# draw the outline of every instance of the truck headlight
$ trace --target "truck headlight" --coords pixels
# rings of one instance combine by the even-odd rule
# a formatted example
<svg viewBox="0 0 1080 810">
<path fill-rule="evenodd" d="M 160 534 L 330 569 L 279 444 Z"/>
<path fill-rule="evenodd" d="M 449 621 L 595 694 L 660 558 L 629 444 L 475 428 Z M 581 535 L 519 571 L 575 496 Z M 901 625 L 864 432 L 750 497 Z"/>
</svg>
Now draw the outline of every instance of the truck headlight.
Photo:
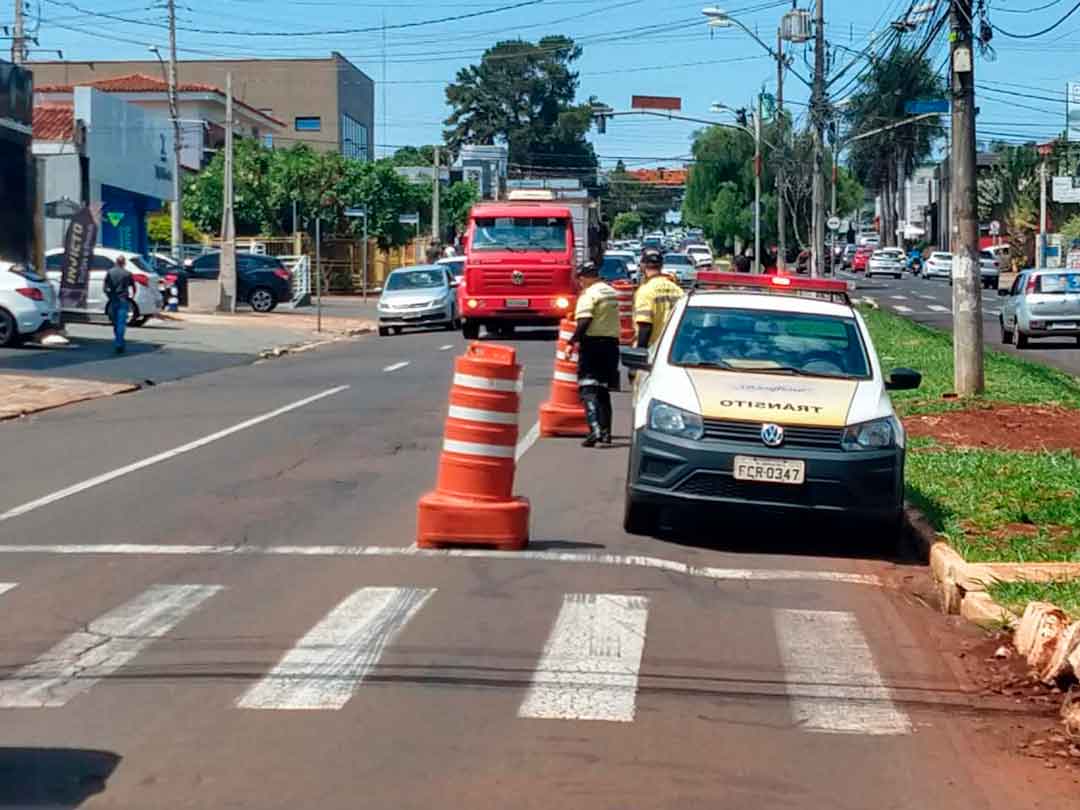
<svg viewBox="0 0 1080 810">
<path fill-rule="evenodd" d="M 684 438 L 699 439 L 704 435 L 703 422 L 701 416 L 657 400 L 653 400 L 649 407 L 648 423 L 650 428 L 659 432 Z"/>
<path fill-rule="evenodd" d="M 895 417 L 887 417 L 849 426 L 845 429 L 842 440 L 841 445 L 844 450 L 853 451 L 889 449 L 895 447 L 903 441 L 902 429 Z"/>
</svg>

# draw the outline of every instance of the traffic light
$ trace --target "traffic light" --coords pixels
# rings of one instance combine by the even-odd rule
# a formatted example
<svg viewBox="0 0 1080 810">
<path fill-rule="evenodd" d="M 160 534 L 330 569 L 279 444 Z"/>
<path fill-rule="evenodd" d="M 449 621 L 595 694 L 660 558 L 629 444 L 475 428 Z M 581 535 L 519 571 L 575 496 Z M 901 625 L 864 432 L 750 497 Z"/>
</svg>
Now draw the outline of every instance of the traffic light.
<svg viewBox="0 0 1080 810">
<path fill-rule="evenodd" d="M 736 112 L 736 120 L 739 125 L 744 127 L 748 126 L 747 112 L 746 108 L 739 108 Z"/>
</svg>

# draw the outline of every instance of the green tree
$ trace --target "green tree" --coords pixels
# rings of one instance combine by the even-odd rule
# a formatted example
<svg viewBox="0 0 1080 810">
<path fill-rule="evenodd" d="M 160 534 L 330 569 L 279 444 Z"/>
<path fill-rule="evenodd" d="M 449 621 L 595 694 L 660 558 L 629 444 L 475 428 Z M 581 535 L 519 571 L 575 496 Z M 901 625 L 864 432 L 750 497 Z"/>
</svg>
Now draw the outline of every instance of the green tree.
<svg viewBox="0 0 1080 810">
<path fill-rule="evenodd" d="M 593 149 L 585 137 L 591 126 L 590 103 L 574 105 L 579 79 L 571 65 L 581 56 L 581 49 L 572 39 L 562 36 L 547 36 L 534 43 L 519 39 L 503 41 L 486 50 L 479 64 L 462 68 L 446 90 L 446 99 L 453 112 L 446 120 L 445 140 L 454 152 L 463 144 L 504 144 L 508 145 L 510 162 L 519 167 L 584 173 L 594 171 L 597 163 Z"/>
<path fill-rule="evenodd" d="M 171 245 L 171 218 L 168 204 L 164 210 L 147 216 L 146 223 L 148 240 L 151 244 L 166 245 Z M 184 243 L 196 243 L 202 240 L 203 234 L 190 219 L 184 218 L 181 223 L 182 229 L 182 238 Z"/>
<path fill-rule="evenodd" d="M 453 233 L 457 234 L 463 231 L 466 223 L 469 211 L 480 200 L 480 194 L 476 184 L 470 181 L 460 181 L 450 186 L 442 195 L 440 202 L 440 217 L 442 221 L 442 231 L 445 235 L 451 228 Z"/>
<path fill-rule="evenodd" d="M 615 215 L 612 225 L 612 236 L 616 238 L 636 237 L 643 227 L 643 218 L 637 211 L 624 211 Z"/>
<path fill-rule="evenodd" d="M 753 238 L 753 216 L 752 205 L 747 207 L 745 195 L 733 181 L 726 181 L 721 184 L 710 205 L 710 214 L 703 225 L 707 235 L 719 248 L 733 245 L 736 241 L 747 242 Z"/>
<path fill-rule="evenodd" d="M 884 58 L 872 61 L 858 91 L 851 96 L 844 114 L 852 135 L 870 131 L 912 117 L 905 109 L 906 103 L 917 100 L 940 100 L 945 98 L 944 82 L 926 57 L 914 49 L 897 47 Z M 884 245 L 895 245 L 899 214 L 896 204 L 898 193 L 917 165 L 930 156 L 935 142 L 943 133 L 939 120 L 932 118 L 886 131 L 852 142 L 849 151 L 849 164 L 858 180 L 882 197 L 882 237 Z"/>
<path fill-rule="evenodd" d="M 398 149 L 388 158 L 394 166 L 434 166 L 434 145 L 424 145 L 419 147 L 411 146 L 405 146 Z M 445 166 L 447 162 L 445 153 L 441 153 L 440 162 Z"/>
</svg>

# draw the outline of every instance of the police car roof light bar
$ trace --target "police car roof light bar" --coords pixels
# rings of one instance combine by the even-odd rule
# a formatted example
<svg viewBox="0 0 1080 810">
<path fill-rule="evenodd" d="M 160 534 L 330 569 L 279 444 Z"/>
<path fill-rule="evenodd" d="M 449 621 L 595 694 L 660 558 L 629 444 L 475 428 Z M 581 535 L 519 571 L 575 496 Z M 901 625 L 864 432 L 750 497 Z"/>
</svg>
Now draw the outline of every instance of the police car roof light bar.
<svg viewBox="0 0 1080 810">
<path fill-rule="evenodd" d="M 831 298 L 837 298 L 846 303 L 850 303 L 848 295 L 850 288 L 848 282 L 840 280 L 802 278 L 782 274 L 752 275 L 737 273 L 713 271 L 700 271 L 697 276 L 696 290 L 707 289 L 714 290 L 727 288 L 748 291 L 791 293 L 807 292 Z"/>
</svg>

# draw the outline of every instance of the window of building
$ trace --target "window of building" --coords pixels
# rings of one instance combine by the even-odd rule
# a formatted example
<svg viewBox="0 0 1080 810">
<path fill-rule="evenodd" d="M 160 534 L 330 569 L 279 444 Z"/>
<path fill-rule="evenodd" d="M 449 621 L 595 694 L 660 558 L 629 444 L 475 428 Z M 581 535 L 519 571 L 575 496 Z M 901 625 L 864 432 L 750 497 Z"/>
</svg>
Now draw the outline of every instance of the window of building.
<svg viewBox="0 0 1080 810">
<path fill-rule="evenodd" d="M 346 114 L 342 114 L 340 122 L 341 142 L 341 152 L 346 157 L 361 160 L 367 160 L 369 156 L 368 149 L 368 127 Z"/>
<path fill-rule="evenodd" d="M 321 131 L 321 117 L 317 116 L 309 116 L 307 117 L 296 117 L 294 123 L 296 131 L 301 131 L 316 132 Z"/>
</svg>

